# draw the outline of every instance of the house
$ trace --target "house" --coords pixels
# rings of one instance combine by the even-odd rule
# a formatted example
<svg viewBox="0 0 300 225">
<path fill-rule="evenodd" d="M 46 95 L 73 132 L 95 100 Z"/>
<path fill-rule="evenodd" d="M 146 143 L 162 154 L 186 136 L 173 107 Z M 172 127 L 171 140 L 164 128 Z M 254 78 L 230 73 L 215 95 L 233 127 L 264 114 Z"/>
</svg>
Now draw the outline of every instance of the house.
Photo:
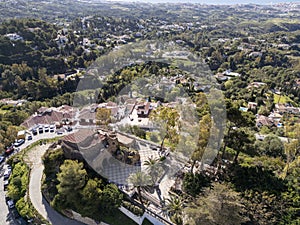
<svg viewBox="0 0 300 225">
<path fill-rule="evenodd" d="M 150 102 L 145 102 L 147 103 L 139 103 L 136 105 L 136 109 L 138 117 L 141 118 L 148 118 L 149 115 L 151 110 L 150 106 Z"/>
<path fill-rule="evenodd" d="M 275 126 L 274 121 L 272 119 L 262 115 L 258 115 L 256 119 L 256 125 L 259 129 L 260 128 L 263 126 L 271 127 Z"/>
<path fill-rule="evenodd" d="M 290 45 L 288 44 L 278 44 L 277 47 L 282 50 L 288 50 L 290 47 Z"/>
<path fill-rule="evenodd" d="M 240 77 L 241 75 L 239 73 L 233 72 L 230 70 L 225 70 L 227 71 L 223 72 L 223 75 L 231 77 Z"/>
<path fill-rule="evenodd" d="M 90 107 L 83 108 L 79 113 L 78 118 L 80 124 L 83 125 L 95 125 L 96 123 L 96 109 L 98 108 L 94 107 L 94 108 L 90 106 Z"/>
<path fill-rule="evenodd" d="M 16 41 L 23 40 L 23 37 L 19 35 L 16 33 L 11 33 L 4 35 L 7 37 L 12 41 Z"/>
<path fill-rule="evenodd" d="M 120 110 L 118 105 L 116 104 L 118 103 L 113 102 L 109 101 L 111 102 L 103 103 L 100 104 L 96 107 L 99 108 L 106 108 L 111 110 L 111 116 L 119 120 L 120 118 L 121 120 L 119 110 Z"/>
<path fill-rule="evenodd" d="M 253 82 L 249 84 L 247 88 L 259 88 L 264 86 L 267 85 L 266 83 L 262 82 Z"/>
<path fill-rule="evenodd" d="M 221 83 L 222 82 L 224 82 L 228 80 L 229 79 L 231 78 L 226 76 L 225 76 L 221 73 L 219 73 L 215 75 L 216 80 Z"/>
<path fill-rule="evenodd" d="M 280 114 L 288 113 L 298 115 L 300 115 L 300 108 L 295 107 L 287 103 L 286 104 L 278 103 L 276 104 L 275 105 L 275 111 Z"/>
<path fill-rule="evenodd" d="M 251 52 L 248 56 L 251 58 L 261 57 L 262 56 L 262 52 Z"/>
<path fill-rule="evenodd" d="M 53 78 L 56 80 L 65 80 L 66 76 L 65 74 L 56 74 L 58 75 L 54 75 Z"/>
<path fill-rule="evenodd" d="M 83 38 L 82 45 L 85 46 L 90 46 L 91 44 L 90 40 L 87 38 Z"/>
<path fill-rule="evenodd" d="M 76 109 L 70 106 L 63 105 L 63 106 L 57 108 L 53 107 L 51 108 L 43 107 L 39 108 L 35 114 L 31 116 L 22 123 L 21 125 L 29 129 L 30 128 L 35 126 L 39 124 L 56 124 L 54 123 L 63 124 L 70 124 L 74 122 L 75 115 L 76 113 Z"/>
<path fill-rule="evenodd" d="M 138 151 L 128 149 L 135 146 L 135 139 L 129 137 L 123 134 L 101 129 L 102 130 L 86 129 L 81 129 L 75 133 L 70 134 L 66 136 L 62 139 L 62 148 L 64 152 L 65 157 L 71 159 L 84 160 L 88 161 L 91 167 L 95 161 L 97 168 L 105 169 L 105 163 L 111 160 L 112 157 L 124 163 L 132 165 L 137 164 L 140 160 L 140 156 Z M 121 147 L 124 150 L 121 154 Z"/>
<path fill-rule="evenodd" d="M 184 44 L 185 42 L 185 41 L 178 39 L 175 41 L 177 44 Z"/>
<path fill-rule="evenodd" d="M 140 32 L 138 32 L 133 35 L 137 38 L 140 38 L 144 35 Z"/>
<path fill-rule="evenodd" d="M 17 100 L 7 99 L 4 99 L 0 100 L 1 103 L 8 105 L 16 106 L 20 106 L 28 101 L 26 100 L 21 99 Z"/>
<path fill-rule="evenodd" d="M 205 85 L 198 83 L 194 83 L 194 90 L 197 92 L 208 92 L 210 90 L 211 86 L 212 85 Z"/>
<path fill-rule="evenodd" d="M 274 112 L 272 112 L 268 117 L 275 121 L 280 121 L 282 119 L 282 115 L 278 113 Z"/>
</svg>

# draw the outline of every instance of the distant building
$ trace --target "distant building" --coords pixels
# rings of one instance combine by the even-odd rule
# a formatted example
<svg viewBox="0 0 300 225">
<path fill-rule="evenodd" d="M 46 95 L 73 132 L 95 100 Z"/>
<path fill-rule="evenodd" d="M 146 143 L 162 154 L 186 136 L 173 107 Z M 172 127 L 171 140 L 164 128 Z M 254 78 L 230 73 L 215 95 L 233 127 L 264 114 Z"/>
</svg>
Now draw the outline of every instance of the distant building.
<svg viewBox="0 0 300 225">
<path fill-rule="evenodd" d="M 263 82 L 251 82 L 253 83 L 249 84 L 247 88 L 259 88 L 263 86 L 266 86 L 267 84 Z"/>
<path fill-rule="evenodd" d="M 3 99 L 1 100 L 0 101 L 2 103 L 8 105 L 16 106 L 20 106 L 28 101 L 23 99 L 17 100 L 7 99 Z"/>
<path fill-rule="evenodd" d="M 275 104 L 275 111 L 280 114 L 288 113 L 298 115 L 300 115 L 300 108 L 299 108 L 292 106 L 289 104 L 288 103 L 284 104 L 278 103 L 279 104 Z"/>
<path fill-rule="evenodd" d="M 230 70 L 226 70 L 223 74 L 223 75 L 231 77 L 240 77 L 241 75 L 241 74 L 234 72 L 233 72 Z"/>
<path fill-rule="evenodd" d="M 7 37 L 12 41 L 16 41 L 23 40 L 23 37 L 19 35 L 16 33 L 11 33 L 4 35 Z"/>
<path fill-rule="evenodd" d="M 145 102 L 147 103 L 138 103 L 136 106 L 137 114 L 139 118 L 147 118 L 149 115 L 151 110 L 150 106 L 150 102 Z"/>
<path fill-rule="evenodd" d="M 265 126 L 270 127 L 275 126 L 274 121 L 271 119 L 267 117 L 262 115 L 258 115 L 256 121 L 256 125 L 258 128 L 262 128 L 260 127 Z"/>
<path fill-rule="evenodd" d="M 64 105 L 57 108 L 53 107 L 51 108 L 43 107 L 39 108 L 35 114 L 31 116 L 22 123 L 21 125 L 29 129 L 30 128 L 35 126 L 39 124 L 53 124 L 57 123 L 62 124 L 70 124 L 74 122 L 75 115 L 76 111 L 76 109 L 70 106 Z"/>
<path fill-rule="evenodd" d="M 258 109 L 257 108 L 258 104 L 255 102 L 248 102 L 248 107 L 247 105 L 248 109 L 249 109 L 254 111 Z"/>
<path fill-rule="evenodd" d="M 249 55 L 249 57 L 253 58 L 260 57 L 262 56 L 262 52 L 251 52 Z"/>
</svg>

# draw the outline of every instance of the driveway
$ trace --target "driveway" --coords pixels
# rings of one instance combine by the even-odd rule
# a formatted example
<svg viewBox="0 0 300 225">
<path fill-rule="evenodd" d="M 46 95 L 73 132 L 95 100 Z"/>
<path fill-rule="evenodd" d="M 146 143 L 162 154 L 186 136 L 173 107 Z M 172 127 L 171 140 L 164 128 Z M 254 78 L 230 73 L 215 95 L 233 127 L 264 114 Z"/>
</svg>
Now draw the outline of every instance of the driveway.
<svg viewBox="0 0 300 225">
<path fill-rule="evenodd" d="M 43 197 L 41 191 L 41 183 L 44 167 L 41 159 L 44 154 L 50 145 L 50 144 L 45 145 L 41 145 L 37 146 L 30 150 L 24 160 L 31 166 L 31 170 L 29 188 L 29 196 L 33 205 L 39 213 L 53 225 L 84 225 L 84 224 L 74 220 L 67 218 L 63 216 L 59 213 L 54 210 Z"/>
</svg>

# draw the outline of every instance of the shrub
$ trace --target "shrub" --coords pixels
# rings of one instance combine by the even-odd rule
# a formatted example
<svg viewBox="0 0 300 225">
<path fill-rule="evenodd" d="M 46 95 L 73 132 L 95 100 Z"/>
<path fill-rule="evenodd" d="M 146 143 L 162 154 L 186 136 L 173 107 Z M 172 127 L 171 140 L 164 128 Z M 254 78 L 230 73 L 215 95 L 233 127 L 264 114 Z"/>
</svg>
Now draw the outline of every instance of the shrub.
<svg viewBox="0 0 300 225">
<path fill-rule="evenodd" d="M 125 201 L 124 200 L 122 204 L 123 206 L 123 207 L 127 209 L 133 213 L 134 214 L 138 216 L 142 216 L 143 215 L 143 211 L 140 207 L 136 206 L 129 202 Z"/>
</svg>

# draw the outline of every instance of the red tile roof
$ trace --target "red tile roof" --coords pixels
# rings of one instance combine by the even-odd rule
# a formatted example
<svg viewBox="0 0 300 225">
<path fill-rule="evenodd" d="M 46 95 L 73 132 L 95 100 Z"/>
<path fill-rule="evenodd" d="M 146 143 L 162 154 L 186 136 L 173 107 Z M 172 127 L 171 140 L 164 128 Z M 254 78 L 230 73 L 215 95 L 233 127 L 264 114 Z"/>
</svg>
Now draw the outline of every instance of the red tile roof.
<svg viewBox="0 0 300 225">
<path fill-rule="evenodd" d="M 68 119 L 70 120 L 75 117 L 75 109 L 74 109 L 70 106 L 62 106 L 58 108 L 50 108 L 42 107 L 38 110 L 39 114 L 32 115 L 21 124 L 27 128 L 29 128 L 39 124 L 52 124 L 57 122 L 61 122 L 64 119 Z"/>
<path fill-rule="evenodd" d="M 64 141 L 70 142 L 73 143 L 80 143 L 86 139 L 87 138 L 93 136 L 96 132 L 94 130 L 90 129 L 82 129 L 80 130 L 75 133 L 70 134 L 64 137 L 63 140 Z"/>
</svg>

